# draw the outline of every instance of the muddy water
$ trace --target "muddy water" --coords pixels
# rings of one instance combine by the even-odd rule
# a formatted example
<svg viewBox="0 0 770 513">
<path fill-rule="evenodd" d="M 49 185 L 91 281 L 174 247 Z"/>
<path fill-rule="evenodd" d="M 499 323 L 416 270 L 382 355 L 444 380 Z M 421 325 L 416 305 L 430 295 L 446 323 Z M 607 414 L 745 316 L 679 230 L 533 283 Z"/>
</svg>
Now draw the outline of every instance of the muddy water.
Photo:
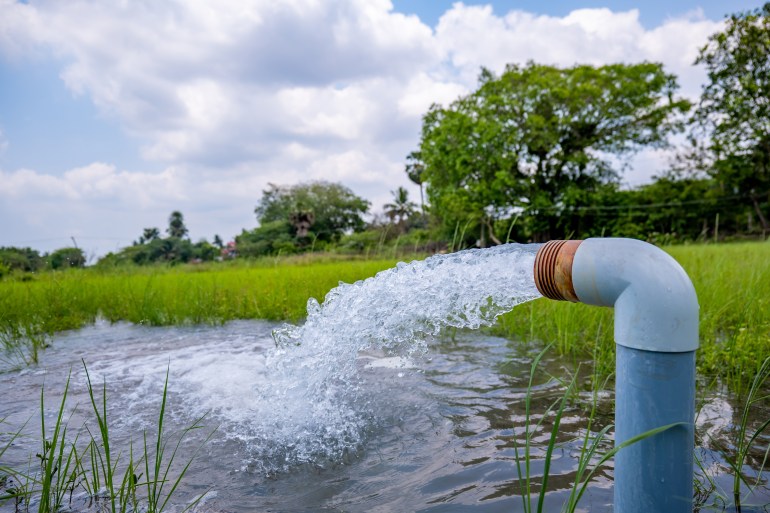
<svg viewBox="0 0 770 513">
<path fill-rule="evenodd" d="M 89 411 L 82 360 L 86 361 L 93 383 L 106 383 L 113 449 L 127 451 L 130 441 L 139 442 L 144 429 L 153 434 L 167 368 L 169 373 L 168 433 L 172 435 L 205 414 L 204 426 L 182 445 L 181 460 L 192 454 L 210 430 L 217 429 L 201 450 L 171 502 L 178 511 L 198 495 L 206 494 L 194 512 L 284 512 L 347 511 L 351 512 L 436 511 L 520 512 L 523 508 L 517 481 L 515 447 L 525 426 L 524 401 L 531 360 L 541 349 L 472 332 L 432 341 L 426 354 L 409 359 L 391 357 L 372 351 L 361 353 L 356 360 L 359 377 L 350 398 L 329 398 L 347 402 L 341 410 L 360 412 L 342 431 L 323 431 L 323 426 L 308 425 L 308 429 L 321 429 L 311 437 L 337 449 L 327 452 L 293 446 L 282 434 L 272 448 L 264 429 L 273 422 L 276 430 L 285 429 L 286 416 L 259 409 L 261 390 L 272 386 L 267 380 L 266 356 L 275 345 L 271 333 L 275 324 L 243 321 L 219 327 L 183 327 L 159 328 L 107 323 L 56 336 L 39 366 L 0 373 L 0 418 L 7 417 L 4 430 L 26 424 L 31 437 L 20 441 L 3 456 L 2 464 L 23 468 L 38 449 L 40 387 L 45 389 L 47 417 L 54 416 L 67 376 L 71 373 L 70 395 L 66 407 L 70 432 L 96 427 Z M 719 487 L 731 490 L 722 451 L 730 448 L 729 435 L 740 410 L 722 390 L 704 398 L 697 426 L 701 439 L 698 453 Z M 545 511 L 559 511 L 572 486 L 585 425 L 585 410 L 577 400 L 571 402 L 561 424 L 559 443 L 554 453 Z M 563 378 L 575 372 L 578 364 L 548 355 L 542 362 L 533 396 L 534 421 L 564 392 L 560 383 L 547 380 L 547 374 Z M 612 467 L 599 470 L 581 503 L 583 511 L 611 512 Z M 551 418 L 546 418 L 534 441 L 532 471 L 537 492 Z M 603 391 L 594 428 L 596 432 L 612 421 L 612 392 Z M 97 511 L 83 494 L 74 492 L 72 510 Z M 761 464 L 761 450 L 769 441 L 763 438 L 745 471 L 754 474 Z M 766 484 L 755 491 L 748 502 L 770 504 L 770 493 Z M 703 494 L 709 509 L 719 511 L 719 493 Z M 13 504 L 0 504 L 0 511 L 13 511 Z M 768 412 L 757 409 L 755 423 Z M 587 395 L 587 381 L 582 378 L 584 399 Z"/>
</svg>

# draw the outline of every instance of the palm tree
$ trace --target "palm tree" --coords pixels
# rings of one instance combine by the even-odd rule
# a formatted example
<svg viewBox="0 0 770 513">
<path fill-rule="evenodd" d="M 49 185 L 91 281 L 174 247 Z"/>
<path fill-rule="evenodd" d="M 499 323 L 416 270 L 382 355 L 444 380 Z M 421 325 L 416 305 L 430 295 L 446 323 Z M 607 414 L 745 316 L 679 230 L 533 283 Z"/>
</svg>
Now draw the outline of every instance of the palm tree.
<svg viewBox="0 0 770 513">
<path fill-rule="evenodd" d="M 413 202 L 409 201 L 408 192 L 404 187 L 398 187 L 397 191 L 391 191 L 394 198 L 393 203 L 384 204 L 385 214 L 393 222 L 404 232 L 405 223 L 410 216 L 414 213 L 416 206 Z"/>
<path fill-rule="evenodd" d="M 425 213 L 425 208 L 423 190 L 423 177 L 425 170 L 424 163 L 420 160 L 420 152 L 414 151 L 407 156 L 407 164 L 405 170 L 410 180 L 420 187 L 421 211 L 424 217 Z"/>
<path fill-rule="evenodd" d="M 169 226 L 167 232 L 170 237 L 182 238 L 188 233 L 188 229 L 185 226 L 182 213 L 178 211 L 173 211 L 169 218 Z"/>
<path fill-rule="evenodd" d="M 153 227 L 151 228 L 145 228 L 142 236 L 140 240 L 142 240 L 145 242 L 149 242 L 156 239 L 160 237 L 160 233 L 159 228 Z"/>
</svg>

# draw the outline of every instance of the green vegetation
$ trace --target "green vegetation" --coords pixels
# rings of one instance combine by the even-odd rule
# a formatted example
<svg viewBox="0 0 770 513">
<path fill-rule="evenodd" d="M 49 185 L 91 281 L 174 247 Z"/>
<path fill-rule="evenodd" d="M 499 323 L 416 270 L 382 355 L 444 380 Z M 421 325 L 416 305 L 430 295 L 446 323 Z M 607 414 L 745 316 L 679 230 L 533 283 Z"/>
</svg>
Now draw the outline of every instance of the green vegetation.
<svg viewBox="0 0 770 513">
<path fill-rule="evenodd" d="M 468 233 L 477 237 L 484 247 L 488 240 L 500 243 L 494 224 L 509 225 L 514 216 L 527 212 L 525 219 L 514 228 L 515 240 L 546 240 L 585 228 L 573 223 L 575 217 L 563 213 L 574 207 L 594 204 L 594 196 L 604 194 L 607 185 L 618 181 L 619 175 L 609 159 L 609 155 L 622 155 L 647 146 L 665 146 L 668 135 L 684 126 L 681 114 L 689 110 L 689 101 L 674 98 L 677 86 L 675 77 L 665 74 L 661 65 L 649 63 L 630 65 L 620 64 L 597 67 L 582 65 L 562 69 L 529 62 L 526 66 L 508 65 L 500 77 L 487 70 L 482 70 L 477 91 L 455 101 L 447 109 L 434 105 L 424 117 L 419 151 L 412 155 L 421 161 L 432 213 L 450 234 L 458 223 L 468 223 Z"/>
<path fill-rule="evenodd" d="M 160 263 L 178 264 L 182 263 L 211 261 L 220 255 L 222 248 L 221 239 L 215 235 L 215 242 L 219 245 L 212 245 L 204 239 L 196 243 L 192 243 L 187 237 L 188 229 L 185 224 L 183 214 L 178 211 L 173 211 L 170 215 L 168 220 L 167 237 L 160 237 L 160 229 L 153 227 L 144 229 L 142 235 L 131 246 L 127 247 L 116 253 L 109 253 L 98 261 L 97 266 L 108 267 L 131 265 L 146 265 Z"/>
<path fill-rule="evenodd" d="M 734 458 L 728 461 L 733 471 L 733 499 L 739 511 L 742 502 L 741 491 L 741 483 L 745 484 L 750 490 L 760 484 L 762 471 L 765 467 L 770 453 L 770 445 L 766 445 L 764 453 L 759 469 L 759 475 L 753 481 L 745 475 L 743 470 L 750 451 L 760 445 L 758 439 L 763 436 L 770 424 L 770 417 L 761 423 L 758 427 L 749 433 L 749 418 L 753 409 L 764 402 L 768 397 L 764 393 L 763 389 L 770 378 L 770 356 L 762 362 L 759 370 L 752 381 L 741 414 L 741 421 L 738 428 Z"/>
<path fill-rule="evenodd" d="M 265 190 L 254 211 L 261 226 L 251 231 L 244 230 L 236 239 L 236 255 L 254 257 L 275 254 L 290 254 L 305 250 L 313 250 L 317 247 L 326 247 L 328 243 L 337 242 L 345 233 L 364 230 L 365 224 L 362 216 L 368 211 L 369 202 L 357 196 L 349 189 L 339 184 L 326 182 L 309 182 L 287 187 L 272 184 Z"/>
<path fill-rule="evenodd" d="M 559 427 L 563 418 L 568 418 L 567 405 L 577 406 L 584 409 L 586 426 L 580 444 L 581 449 L 577 457 L 577 467 L 569 496 L 562 507 L 562 513 L 575 513 L 593 475 L 610 461 L 620 450 L 679 425 L 675 423 L 655 428 L 631 438 L 603 452 L 602 446 L 613 445 L 610 433 L 614 426 L 610 423 L 595 432 L 599 391 L 607 389 L 607 380 L 602 378 L 595 367 L 587 385 L 591 391 L 591 403 L 579 397 L 578 390 L 582 385 L 577 384 L 582 371 L 579 366 L 569 379 L 550 376 L 548 380 L 561 383 L 562 392 L 545 409 L 535 412 L 532 404 L 536 388 L 542 386 L 535 383 L 537 375 L 543 371 L 539 368 L 541 359 L 551 349 L 549 344 L 532 361 L 525 395 L 524 430 L 520 437 L 524 440 L 513 439 L 519 494 L 522 499 L 522 508 L 525 513 L 543 513 L 547 493 L 551 491 L 548 487 L 550 469 L 554 451 L 559 445 Z M 535 477 L 531 464 L 539 458 L 543 461 L 542 475 Z M 549 433 L 545 433 L 545 422 L 551 424 Z M 545 444 L 544 456 L 539 457 L 535 454 L 543 453 L 541 444 Z M 535 499 L 534 488 L 540 488 Z"/>
<path fill-rule="evenodd" d="M 341 281 L 352 282 L 368 277 L 395 264 L 395 258 L 371 260 L 339 255 L 305 255 L 301 256 L 183 266 L 74 269 L 63 272 L 37 274 L 32 281 L 6 280 L 0 282 L 0 342 L 6 347 L 6 359 L 36 361 L 38 352 L 47 345 L 45 335 L 61 330 L 78 328 L 93 322 L 99 316 L 111 322 L 127 321 L 139 324 L 164 325 L 191 323 L 221 323 L 236 319 L 298 320 L 304 317 L 307 299 L 312 296 L 320 300 Z M 758 371 L 762 356 L 770 352 L 770 243 L 747 242 L 731 244 L 674 246 L 666 248 L 682 265 L 693 280 L 701 307 L 701 348 L 698 354 L 699 371 L 706 375 L 720 376 L 735 384 L 748 383 Z M 614 352 L 612 310 L 584 305 L 538 300 L 520 306 L 502 317 L 492 329 L 497 334 L 519 340 L 539 340 L 553 344 L 561 354 L 581 355 L 596 354 L 598 366 L 607 374 L 614 368 Z"/>
<path fill-rule="evenodd" d="M 770 2 L 752 11 L 729 16 L 724 31 L 712 35 L 695 63 L 704 65 L 708 73 L 708 82 L 705 87 L 695 116 L 696 128 L 702 129 L 709 136 L 699 152 L 695 152 L 695 161 L 701 164 L 706 174 L 729 190 L 741 191 L 746 206 L 752 207 L 764 231 L 770 230 L 770 225 L 761 205 L 770 193 L 770 127 L 766 121 L 770 111 Z"/>
<path fill-rule="evenodd" d="M 38 251 L 31 248 L 0 247 L 0 279 L 13 273 L 28 273 L 46 270 L 52 270 L 85 266 L 86 258 L 81 248 L 69 247 L 58 249 L 49 254 L 40 255 Z"/>
<path fill-rule="evenodd" d="M 109 430 L 106 385 L 102 387 L 101 398 L 95 391 L 84 363 L 87 379 L 87 388 L 93 415 L 98 428 L 97 435 L 93 434 L 86 423 L 73 434 L 68 422 L 66 405 L 70 382 L 68 376 L 52 426 L 46 426 L 46 408 L 42 388 L 40 403 L 40 450 L 24 470 L 0 465 L 0 502 L 13 501 L 16 512 L 54 513 L 71 509 L 74 492 L 85 493 L 88 504 L 96 501 L 98 510 L 113 513 L 139 512 L 158 513 L 164 511 L 191 464 L 197 452 L 184 462 L 175 464 L 183 442 L 193 430 L 202 429 L 202 417 L 173 437 L 175 443 L 171 451 L 166 451 L 167 445 L 172 440 L 164 430 L 168 383 L 168 373 L 164 385 L 153 447 L 147 445 L 147 430 L 143 435 L 143 450 L 135 460 L 133 443 L 116 451 Z M 27 436 L 22 429 L 10 435 L 10 440 L 0 446 L 0 457 L 10 448 L 17 438 Z M 195 505 L 201 497 L 197 497 L 185 510 Z"/>
<path fill-rule="evenodd" d="M 248 263 L 230 262 L 217 264 L 159 267 L 132 267 L 74 269 L 64 272 L 34 274 L 34 280 L 5 280 L 0 283 L 0 343 L 7 351 L 4 358 L 36 362 L 38 350 L 45 346 L 45 336 L 56 331 L 78 328 L 94 322 L 98 315 L 111 322 L 123 320 L 139 324 L 164 325 L 191 323 L 221 323 L 235 319 L 298 320 L 304 316 L 307 299 L 311 297 L 321 298 L 340 281 L 353 282 L 370 276 L 395 264 L 394 260 L 364 260 L 330 256 L 313 258 L 265 259 Z"/>
</svg>

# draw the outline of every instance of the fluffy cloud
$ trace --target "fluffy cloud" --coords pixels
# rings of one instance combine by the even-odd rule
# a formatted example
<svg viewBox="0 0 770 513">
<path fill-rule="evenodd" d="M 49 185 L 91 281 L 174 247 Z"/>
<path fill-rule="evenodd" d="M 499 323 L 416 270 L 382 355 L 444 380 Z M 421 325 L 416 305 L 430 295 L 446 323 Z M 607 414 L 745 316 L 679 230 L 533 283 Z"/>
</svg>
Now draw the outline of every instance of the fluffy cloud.
<svg viewBox="0 0 770 513">
<path fill-rule="evenodd" d="M 608 9 L 578 9 L 561 18 L 516 11 L 495 15 L 490 7 L 454 4 L 432 31 L 417 18 L 393 12 L 389 0 L 292 1 L 243 0 L 203 1 L 43 0 L 29 4 L 0 0 L 0 55 L 15 57 L 45 51 L 60 58 L 62 80 L 73 93 L 88 96 L 101 112 L 143 143 L 142 157 L 166 169 L 159 173 L 128 172 L 110 163 L 94 163 L 53 177 L 28 170 L 0 171 L 0 210 L 16 209 L 22 219 L 64 223 L 56 208 L 83 213 L 76 221 L 87 227 L 90 219 L 113 219 L 112 226 L 134 235 L 145 225 L 159 225 L 171 209 L 181 208 L 191 220 L 200 220 L 201 234 L 230 236 L 253 223 L 253 205 L 268 182 L 289 183 L 316 178 L 343 182 L 378 206 L 389 200 L 389 191 L 400 185 L 411 186 L 403 173 L 404 156 L 418 145 L 421 116 L 433 102 L 446 103 L 474 88 L 481 65 L 500 73 L 506 63 L 531 60 L 565 66 L 580 63 L 659 61 L 679 77 L 685 94 L 696 97 L 704 73 L 691 65 L 706 37 L 721 27 L 697 12 L 670 19 L 652 30 L 640 25 L 638 11 L 614 12 Z M 635 184 L 659 169 L 660 155 L 647 153 L 630 176 Z M 140 210 L 134 219 L 124 213 Z"/>
<path fill-rule="evenodd" d="M 705 19 L 700 11 L 689 13 L 681 18 L 669 19 L 660 26 L 648 31 L 640 23 L 638 10 L 615 12 L 605 8 L 576 10 L 564 17 L 554 17 L 513 10 L 502 17 L 494 15 L 490 6 L 467 6 L 457 4 L 441 18 L 436 30 L 436 39 L 444 55 L 466 80 L 477 73 L 480 65 L 496 71 L 502 70 L 506 63 L 533 61 L 562 66 L 569 66 L 579 63 L 599 65 L 615 62 L 635 62 L 645 60 L 663 63 L 666 70 L 679 76 L 685 94 L 696 97 L 705 75 L 702 70 L 692 66 L 698 51 L 708 36 L 720 29 L 722 23 Z"/>
</svg>

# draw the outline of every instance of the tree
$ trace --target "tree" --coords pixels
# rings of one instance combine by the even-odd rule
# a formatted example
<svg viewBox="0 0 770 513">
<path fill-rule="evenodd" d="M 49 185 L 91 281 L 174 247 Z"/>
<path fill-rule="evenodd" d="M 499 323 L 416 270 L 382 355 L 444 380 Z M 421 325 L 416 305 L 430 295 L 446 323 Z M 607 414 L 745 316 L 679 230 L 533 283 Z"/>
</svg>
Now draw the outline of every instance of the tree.
<svg viewBox="0 0 770 513">
<path fill-rule="evenodd" d="M 29 272 L 34 272 L 40 269 L 44 266 L 44 262 L 39 252 L 31 248 L 4 247 L 0 247 L 0 265 L 10 270 L 15 270 Z"/>
<path fill-rule="evenodd" d="M 257 257 L 274 254 L 289 254 L 297 252 L 296 240 L 292 234 L 292 226 L 288 221 L 282 220 L 277 220 L 263 223 L 258 227 L 250 231 L 245 230 L 235 238 L 235 248 L 239 256 L 248 257 Z"/>
<path fill-rule="evenodd" d="M 420 151 L 412 151 L 407 157 L 407 163 L 405 168 L 408 178 L 420 188 L 420 199 L 421 211 L 424 216 L 425 210 L 424 193 L 423 188 L 425 167 L 420 155 Z"/>
<path fill-rule="evenodd" d="M 408 191 L 403 187 L 398 187 L 396 191 L 390 191 L 394 198 L 392 203 L 384 204 L 385 215 L 389 218 L 391 222 L 396 224 L 402 232 L 404 230 L 406 222 L 412 214 L 413 216 L 416 206 L 416 205 L 408 199 Z"/>
<path fill-rule="evenodd" d="M 336 240 L 347 231 L 357 231 L 363 229 L 365 224 L 362 216 L 368 211 L 369 202 L 357 196 L 349 189 L 339 184 L 322 181 L 315 181 L 289 186 L 269 185 L 255 209 L 256 216 L 261 225 L 278 221 L 291 224 L 293 236 L 311 235 L 319 241 L 329 241 Z"/>
<path fill-rule="evenodd" d="M 500 78 L 486 70 L 482 71 L 478 90 L 455 101 L 447 109 L 434 104 L 424 117 L 419 153 L 432 211 L 441 219 L 448 230 L 465 230 L 477 232 L 480 246 L 486 245 L 488 237 L 497 242 L 494 227 L 496 221 L 527 213 L 531 238 L 540 239 L 561 235 L 559 222 L 562 211 L 591 201 L 591 194 L 604 184 L 617 180 L 618 174 L 608 157 L 626 155 L 643 147 L 665 147 L 668 143 L 668 135 L 683 128 L 682 114 L 689 109 L 689 102 L 673 97 L 678 85 L 674 76 L 664 73 L 661 65 L 653 63 L 617 64 L 598 67 L 583 65 L 563 69 L 529 62 L 526 66 L 508 65 Z"/>
<path fill-rule="evenodd" d="M 173 211 L 170 215 L 169 220 L 169 224 L 167 232 L 170 237 L 177 238 L 183 238 L 187 235 L 188 231 L 187 227 L 185 226 L 183 216 L 181 212 L 177 211 Z"/>
<path fill-rule="evenodd" d="M 153 240 L 160 238 L 160 232 L 158 228 L 154 227 L 150 228 L 144 228 L 142 236 L 138 239 L 139 244 L 144 244 Z"/>
<path fill-rule="evenodd" d="M 701 51 L 695 63 L 705 65 L 708 75 L 708 83 L 704 86 L 695 117 L 699 127 L 705 129 L 710 142 L 707 149 L 714 161 L 710 172 L 726 189 L 742 193 L 753 208 L 764 230 L 770 229 L 765 211 L 770 200 L 770 2 L 760 8 L 729 16 L 724 31 L 713 34 Z"/>
<path fill-rule="evenodd" d="M 74 247 L 66 247 L 53 251 L 48 257 L 48 263 L 51 268 L 55 270 L 60 269 L 84 267 L 86 262 L 85 254 L 83 253 L 82 249 Z"/>
</svg>

